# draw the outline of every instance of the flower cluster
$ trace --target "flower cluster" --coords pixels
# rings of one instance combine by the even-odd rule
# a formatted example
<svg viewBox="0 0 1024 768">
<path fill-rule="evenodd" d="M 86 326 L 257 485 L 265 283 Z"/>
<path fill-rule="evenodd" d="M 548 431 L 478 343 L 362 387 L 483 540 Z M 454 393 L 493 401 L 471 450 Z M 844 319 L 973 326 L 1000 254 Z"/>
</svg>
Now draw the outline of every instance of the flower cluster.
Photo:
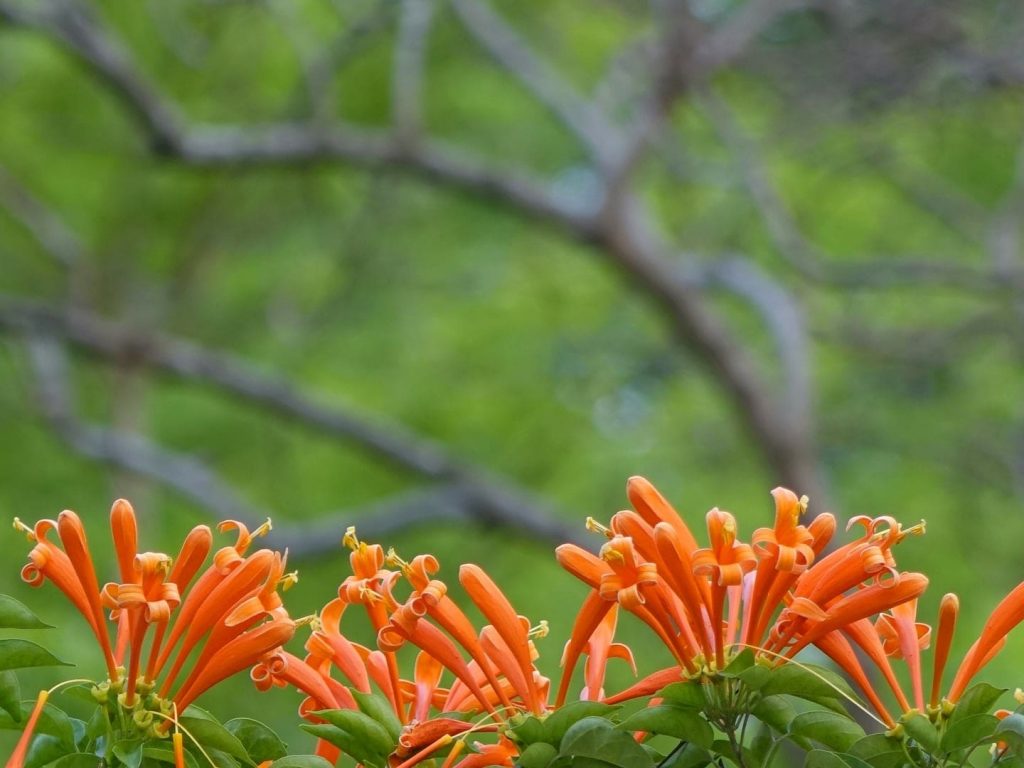
<svg viewBox="0 0 1024 768">
<path fill-rule="evenodd" d="M 991 744 L 998 762 L 1012 744 L 1006 740 L 1018 722 L 1024 735 L 1024 714 L 989 710 L 1000 692 L 967 693 L 972 680 L 1003 646 L 1007 634 L 1024 619 L 1024 583 L 1001 600 L 961 662 L 947 690 L 943 685 L 960 603 L 952 593 L 942 599 L 935 631 L 917 618 L 918 600 L 929 583 L 923 574 L 898 569 L 896 545 L 925 531 L 923 522 L 906 528 L 889 516 L 851 519 L 852 541 L 835 545 L 836 520 L 827 512 L 806 520 L 807 500 L 782 487 L 774 490 L 775 520 L 743 542 L 735 516 L 717 508 L 707 512 L 704 543 L 649 481 L 635 476 L 626 485 L 632 509 L 620 511 L 605 525 L 589 518 L 587 528 L 607 538 L 597 553 L 569 543 L 555 550 L 560 565 L 589 588 L 564 648 L 557 687 L 538 670 L 535 640 L 547 634 L 547 624 L 524 618 L 479 565 L 461 565 L 456 593 L 440 577 L 440 563 L 429 553 L 407 559 L 345 532 L 351 572 L 316 616 L 297 622 L 288 616 L 279 593 L 295 582 L 282 552 L 249 549 L 270 523 L 251 532 L 237 521 L 220 524 L 238 539 L 214 552 L 211 529 L 199 525 L 187 536 L 177 556 L 138 551 L 136 518 L 128 502 L 116 501 L 110 516 L 119 579 L 100 585 L 81 520 L 72 511 L 30 527 L 15 522 L 34 544 L 21 576 L 33 586 L 49 580 L 80 611 L 96 639 L 108 676 L 92 688 L 94 698 L 121 730 L 103 738 L 173 739 L 169 761 L 186 768 L 181 722 L 195 698 L 226 677 L 248 669 L 257 689 L 292 688 L 305 696 L 298 709 L 306 730 L 317 737 L 316 759 L 334 764 L 345 755 L 364 768 L 409 768 L 421 764 L 452 768 L 568 764 L 582 755 L 613 765 L 653 765 L 652 750 L 638 746 L 650 734 L 673 734 L 680 765 L 712 764 L 714 744 L 726 743 L 734 757 L 756 747 L 744 741 L 746 718 L 755 717 L 779 734 L 758 764 L 769 765 L 779 740 L 804 737 L 803 722 L 810 737 L 829 744 L 821 725 L 843 698 L 861 706 L 837 683 L 778 672 L 811 670 L 798 656 L 812 646 L 833 662 L 858 689 L 907 763 L 931 766 L 968 758 L 978 744 Z M 630 614 L 662 642 L 674 661 L 620 691 L 606 691 L 606 667 L 615 658 L 638 670 L 631 649 L 615 639 L 618 621 Z M 791 695 L 833 708 L 775 718 L 763 702 Z M 32 731 L 48 703 L 45 690 L 34 704 L 8 768 L 23 768 Z M 644 698 L 647 705 L 616 727 L 609 719 L 620 703 Z M 302 656 L 285 649 L 300 624 L 310 625 Z M 875 765 L 871 744 L 842 763 Z M 933 648 L 929 685 L 925 686 L 922 651 Z M 465 608 L 467 600 L 483 620 L 475 622 Z M 601 743 L 601 755 L 587 753 Z"/>
<path fill-rule="evenodd" d="M 128 730 L 151 735 L 166 733 L 178 712 L 183 712 L 198 696 L 223 679 L 247 669 L 278 650 L 293 637 L 296 625 L 285 609 L 277 590 L 288 587 L 296 577 L 285 574 L 285 556 L 267 548 L 248 553 L 254 539 L 269 531 L 269 522 L 252 532 L 236 521 L 221 522 L 219 530 L 236 532 L 236 543 L 215 550 L 210 564 L 202 570 L 214 543 L 210 528 L 198 525 L 187 535 L 176 558 L 163 553 L 138 551 L 138 525 L 131 504 L 120 499 L 114 503 L 109 519 L 120 579 L 100 585 L 82 522 L 75 512 L 64 510 L 56 520 L 42 519 L 31 528 L 16 520 L 15 525 L 34 543 L 21 577 L 34 587 L 48 581 L 59 589 L 84 617 L 101 651 L 109 678 L 92 688 L 95 699 L 109 708 L 116 721 L 128 723 Z M 56 530 L 58 543 L 49 537 Z"/>
<path fill-rule="evenodd" d="M 358 710 L 357 696 L 370 693 L 372 683 L 383 695 L 402 731 L 391 758 L 394 765 L 412 766 L 449 746 L 450 765 L 472 734 L 497 731 L 514 711 L 546 713 L 549 682 L 533 665 L 538 653 L 532 639 L 546 633 L 546 625 L 531 626 L 481 568 L 464 564 L 459 571 L 460 586 L 489 623 L 478 630 L 449 594 L 447 584 L 435 578 L 440 565 L 434 556 L 420 555 L 407 562 L 393 552 L 358 540 L 352 528 L 343 539 L 351 549 L 351 574 L 338 587 L 338 596 L 323 608 L 317 625 L 307 641 L 305 660 L 284 652 L 252 669 L 252 677 L 260 689 L 289 684 L 306 694 L 299 713 L 316 724 L 327 722 L 317 711 L 336 709 Z M 360 610 L 376 634 L 378 648 L 370 649 L 350 641 L 341 630 L 341 619 L 350 608 Z M 480 753 L 465 757 L 457 766 L 506 765 L 515 753 L 507 739 L 493 745 L 479 745 Z M 398 652 L 406 643 L 418 650 L 411 679 L 401 677 Z M 320 738 L 317 752 L 333 762 L 340 756 L 338 742 Z M 448 688 L 440 686 L 445 671 L 453 678 Z M 493 762 L 480 762 L 484 754 Z M 330 736 L 331 731 L 312 731 Z"/>
</svg>

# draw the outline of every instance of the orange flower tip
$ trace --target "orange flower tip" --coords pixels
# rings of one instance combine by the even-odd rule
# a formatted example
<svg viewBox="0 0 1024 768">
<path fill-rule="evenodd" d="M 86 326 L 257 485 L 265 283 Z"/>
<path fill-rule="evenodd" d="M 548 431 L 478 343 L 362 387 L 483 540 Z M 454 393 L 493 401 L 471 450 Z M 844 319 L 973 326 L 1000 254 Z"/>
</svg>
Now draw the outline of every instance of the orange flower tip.
<svg viewBox="0 0 1024 768">
<path fill-rule="evenodd" d="M 115 500 L 111 509 L 111 514 L 124 514 L 133 515 L 134 511 L 133 507 L 129 501 L 120 497 L 119 499 Z"/>
<path fill-rule="evenodd" d="M 954 593 L 946 593 L 941 600 L 940 605 L 940 612 L 955 611 L 959 611 L 959 597 Z"/>
<path fill-rule="evenodd" d="M 343 546 L 354 551 L 358 549 L 360 545 L 359 539 L 357 538 L 355 525 L 347 527 L 344 535 L 342 541 Z"/>
<path fill-rule="evenodd" d="M 613 538 L 614 534 L 612 530 L 606 526 L 598 522 L 594 517 L 587 516 L 585 526 L 587 531 L 603 535 L 608 538 Z"/>
<path fill-rule="evenodd" d="M 33 529 L 22 522 L 18 517 L 13 517 L 13 527 L 15 531 L 25 534 L 28 540 L 33 542 L 37 540 Z"/>
<path fill-rule="evenodd" d="M 640 475 L 633 475 L 628 478 L 626 485 L 627 491 L 634 489 L 651 487 L 653 485 L 646 478 Z"/>
<path fill-rule="evenodd" d="M 546 637 L 549 633 L 549 625 L 547 620 L 541 620 L 536 626 L 532 627 L 528 630 L 528 637 L 539 639 Z"/>
</svg>

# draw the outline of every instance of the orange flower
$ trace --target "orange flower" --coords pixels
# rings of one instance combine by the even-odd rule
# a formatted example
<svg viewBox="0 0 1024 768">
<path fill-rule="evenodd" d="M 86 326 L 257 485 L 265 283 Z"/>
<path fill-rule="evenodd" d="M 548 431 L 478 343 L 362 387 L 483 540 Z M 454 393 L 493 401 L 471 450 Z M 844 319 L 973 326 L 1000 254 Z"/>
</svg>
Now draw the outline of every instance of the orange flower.
<svg viewBox="0 0 1024 768">
<path fill-rule="evenodd" d="M 693 558 L 693 571 L 696 576 L 709 576 L 711 585 L 711 622 L 714 629 L 715 657 L 718 668 L 725 666 L 723 624 L 723 609 L 728 588 L 734 588 L 736 597 L 738 589 L 742 584 L 744 575 L 756 566 L 756 558 L 751 547 L 736 540 L 737 529 L 735 518 L 729 513 L 714 508 L 707 515 L 707 526 L 711 547 L 695 551 Z M 738 606 L 739 599 L 732 599 L 730 603 Z"/>
<path fill-rule="evenodd" d="M 36 702 L 24 727 L 21 735 L 4 768 L 22 768 L 31 742 L 34 731 L 49 695 L 48 690 L 39 692 Z"/>
<path fill-rule="evenodd" d="M 967 652 L 956 673 L 948 698 L 953 703 L 958 701 L 975 675 L 997 654 L 1010 631 L 1024 619 L 1024 581 L 1005 596 L 995 608 L 986 622 L 978 639 Z"/>
<path fill-rule="evenodd" d="M 931 693 L 929 702 L 932 707 L 936 707 L 939 702 L 939 692 L 941 687 L 943 675 L 948 658 L 959 610 L 959 601 L 956 595 L 948 592 L 941 600 L 936 635 L 936 641 L 933 656 L 933 668 Z"/>
<path fill-rule="evenodd" d="M 604 698 L 604 691 L 603 687 L 606 667 L 610 659 L 617 658 L 627 661 L 635 675 L 637 671 L 636 663 L 630 648 L 624 644 L 613 642 L 617 619 L 617 606 L 613 605 L 599 624 L 598 629 L 590 635 L 587 645 L 587 659 L 585 667 L 585 675 L 586 685 L 581 694 L 581 699 L 598 701 Z"/>
<path fill-rule="evenodd" d="M 15 527 L 24 532 L 35 545 L 29 554 L 29 562 L 21 571 L 22 579 L 33 586 L 38 586 L 48 579 L 63 593 L 85 618 L 98 642 L 111 680 L 117 679 L 118 674 L 99 598 L 99 589 L 86 543 L 85 534 L 78 516 L 69 511 L 63 511 L 57 521 L 46 519 L 38 521 L 33 528 L 27 528 L 15 517 Z M 56 528 L 64 549 L 60 549 L 48 539 L 48 532 Z"/>
<path fill-rule="evenodd" d="M 884 646 L 885 652 L 892 657 L 906 661 L 912 682 L 915 706 L 919 710 L 924 711 L 924 700 L 920 659 L 920 651 L 928 648 L 930 644 L 931 630 L 930 626 L 916 621 L 917 598 L 893 607 L 890 613 L 880 615 L 876 623 L 876 628 Z"/>
</svg>

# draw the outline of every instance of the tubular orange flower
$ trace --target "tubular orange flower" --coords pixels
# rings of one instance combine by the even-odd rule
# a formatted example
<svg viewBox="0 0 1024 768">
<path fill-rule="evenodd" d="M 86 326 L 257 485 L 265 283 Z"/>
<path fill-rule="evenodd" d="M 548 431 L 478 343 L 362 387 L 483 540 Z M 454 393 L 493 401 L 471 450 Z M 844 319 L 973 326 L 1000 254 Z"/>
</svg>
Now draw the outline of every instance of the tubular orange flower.
<svg viewBox="0 0 1024 768">
<path fill-rule="evenodd" d="M 858 660 L 850 643 L 841 633 L 834 631 L 821 637 L 815 645 L 844 671 L 858 686 L 889 728 L 895 727 L 896 722 L 886 708 L 874 688 L 867 674 Z"/>
<path fill-rule="evenodd" d="M 772 491 L 776 507 L 776 518 L 774 528 L 760 528 L 755 531 L 752 541 L 758 560 L 745 626 L 744 642 L 748 644 L 756 642 L 761 638 L 755 636 L 755 630 L 760 621 L 760 613 L 767 607 L 765 601 L 776 580 L 787 574 L 798 576 L 811 565 L 815 557 L 814 534 L 799 522 L 800 517 L 806 510 L 807 498 L 798 499 L 795 493 L 780 487 Z"/>
<path fill-rule="evenodd" d="M 714 630 L 715 658 L 719 669 L 725 665 L 723 611 L 727 588 L 740 586 L 744 575 L 756 566 L 756 558 L 751 547 L 736 540 L 737 530 L 735 518 L 729 513 L 714 508 L 707 515 L 707 525 L 711 547 L 695 551 L 693 559 L 693 574 L 709 576 L 711 583 L 711 622 Z"/>
<path fill-rule="evenodd" d="M 38 521 L 32 529 L 25 526 L 15 517 L 15 526 L 26 533 L 35 544 L 29 555 L 30 562 L 21 570 L 22 579 L 33 586 L 38 586 L 48 579 L 61 591 L 78 610 L 86 620 L 98 641 L 111 680 L 119 679 L 105 621 L 98 603 L 98 585 L 94 574 L 83 583 L 81 571 L 86 564 L 91 564 L 91 557 L 83 563 L 84 530 L 79 536 L 74 530 L 76 524 L 80 528 L 81 524 L 77 516 L 71 517 L 62 513 L 64 521 L 63 525 L 56 521 L 46 519 Z M 57 529 L 64 551 L 47 539 L 48 531 Z M 72 560 L 71 551 L 79 561 L 77 565 Z M 90 596 L 89 589 L 95 589 L 95 594 Z"/>
<path fill-rule="evenodd" d="M 22 768 L 33 736 L 34 731 L 49 695 L 48 691 L 43 690 L 38 694 L 36 702 L 24 727 L 21 736 L 7 762 L 5 768 Z"/>
<path fill-rule="evenodd" d="M 957 702 L 972 679 L 998 652 L 1008 633 L 1024 619 L 1024 581 L 1005 596 L 991 613 L 978 639 L 969 649 L 956 673 L 948 697 L 951 702 Z"/>
<path fill-rule="evenodd" d="M 529 622 L 516 614 L 509 601 L 489 576 L 478 566 L 466 563 L 459 570 L 459 580 L 469 597 L 491 623 L 500 642 L 494 645 L 500 651 L 506 651 L 514 658 L 525 684 L 524 698 L 530 711 L 538 714 L 543 711 L 543 705 L 533 679 L 533 662 L 528 635 Z M 497 665 L 508 677 L 513 665 Z M 502 657 L 507 658 L 506 654 L 498 653 Z M 491 655 L 492 661 L 499 662 Z"/>
<path fill-rule="evenodd" d="M 404 574 L 415 590 L 409 599 L 421 610 L 452 636 L 455 641 L 465 649 L 484 674 L 487 682 L 496 693 L 502 706 L 508 707 L 512 704 L 504 692 L 504 687 L 499 683 L 493 663 L 484 650 L 469 619 L 448 595 L 446 584 L 430 577 L 441 568 L 436 558 L 428 555 L 420 555 L 407 564 L 391 552 L 388 557 L 400 565 Z"/>
<path fill-rule="evenodd" d="M 876 628 L 888 655 L 906 660 L 913 688 L 915 705 L 918 710 L 924 711 L 924 700 L 920 659 L 920 651 L 928 648 L 930 643 L 931 629 L 929 625 L 916 622 L 917 599 L 915 598 L 893 607 L 889 614 L 881 614 L 876 623 Z"/>
<path fill-rule="evenodd" d="M 601 575 L 600 594 L 605 600 L 613 600 L 645 622 L 655 632 L 681 665 L 685 667 L 692 673 L 698 670 L 693 660 L 696 653 L 694 646 L 688 644 L 685 637 L 677 635 L 674 628 L 681 616 L 672 610 L 675 606 L 670 604 L 667 590 L 659 579 L 656 564 L 642 560 L 635 551 L 631 538 L 616 535 L 602 547 L 601 558 L 607 562 L 612 572 Z"/>
<path fill-rule="evenodd" d="M 599 701 L 604 697 L 604 680 L 608 662 L 613 658 L 625 660 L 630 666 L 635 676 L 637 671 L 635 658 L 627 645 L 613 642 L 617 619 L 617 606 L 613 605 L 611 609 L 601 621 L 597 630 L 591 634 L 588 643 L 585 673 L 586 686 L 581 695 L 581 699 Z"/>
<path fill-rule="evenodd" d="M 929 702 L 932 707 L 938 706 L 943 674 L 948 658 L 959 610 L 959 599 L 954 593 L 948 593 L 941 599 L 936 635 L 936 641 L 933 654 L 933 663 L 932 684 Z"/>
</svg>

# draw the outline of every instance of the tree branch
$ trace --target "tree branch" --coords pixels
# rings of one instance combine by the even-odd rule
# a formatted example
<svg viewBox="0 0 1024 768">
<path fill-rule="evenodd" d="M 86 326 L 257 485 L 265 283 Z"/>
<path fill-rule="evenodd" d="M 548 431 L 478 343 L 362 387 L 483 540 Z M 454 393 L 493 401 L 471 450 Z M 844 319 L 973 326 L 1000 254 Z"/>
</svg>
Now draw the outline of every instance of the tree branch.
<svg viewBox="0 0 1024 768">
<path fill-rule="evenodd" d="M 466 28 L 489 54 L 560 121 L 585 147 L 598 164 L 603 165 L 618 154 L 621 137 L 617 129 L 594 105 L 586 99 L 547 62 L 543 60 L 501 16 L 483 0 L 452 0 L 452 7 Z"/>
<path fill-rule="evenodd" d="M 0 296 L 0 327 L 22 334 L 58 337 L 103 360 L 126 361 L 158 370 L 189 382 L 205 383 L 264 407 L 281 416 L 357 446 L 403 470 L 432 481 L 459 488 L 471 517 L 482 524 L 516 528 L 545 542 L 580 540 L 574 527 L 562 522 L 552 510 L 528 493 L 494 477 L 484 469 L 450 455 L 440 444 L 390 425 L 385 425 L 336 407 L 320 404 L 301 393 L 288 381 L 259 372 L 250 365 L 227 354 L 210 351 L 185 341 L 164 336 L 143 335 L 80 310 L 50 308 L 43 304 Z M 95 436 L 82 444 L 94 458 L 120 458 L 119 449 L 129 447 L 122 441 L 102 442 Z M 180 478 L 194 478 L 201 489 L 213 488 L 215 498 L 221 498 L 225 509 L 234 507 L 200 474 L 186 472 L 182 467 Z"/>
<path fill-rule="evenodd" d="M 395 45 L 392 84 L 392 116 L 397 135 L 410 143 L 419 135 L 422 123 L 422 90 L 427 43 L 434 10 L 433 0 L 406 0 L 402 4 L 399 20 L 398 37 Z"/>
<path fill-rule="evenodd" d="M 64 269 L 70 269 L 80 261 L 83 250 L 82 245 L 74 233 L 65 226 L 62 220 L 40 201 L 11 174 L 4 168 L 0 166 L 0 205 L 32 235 L 46 253 Z"/>
</svg>

